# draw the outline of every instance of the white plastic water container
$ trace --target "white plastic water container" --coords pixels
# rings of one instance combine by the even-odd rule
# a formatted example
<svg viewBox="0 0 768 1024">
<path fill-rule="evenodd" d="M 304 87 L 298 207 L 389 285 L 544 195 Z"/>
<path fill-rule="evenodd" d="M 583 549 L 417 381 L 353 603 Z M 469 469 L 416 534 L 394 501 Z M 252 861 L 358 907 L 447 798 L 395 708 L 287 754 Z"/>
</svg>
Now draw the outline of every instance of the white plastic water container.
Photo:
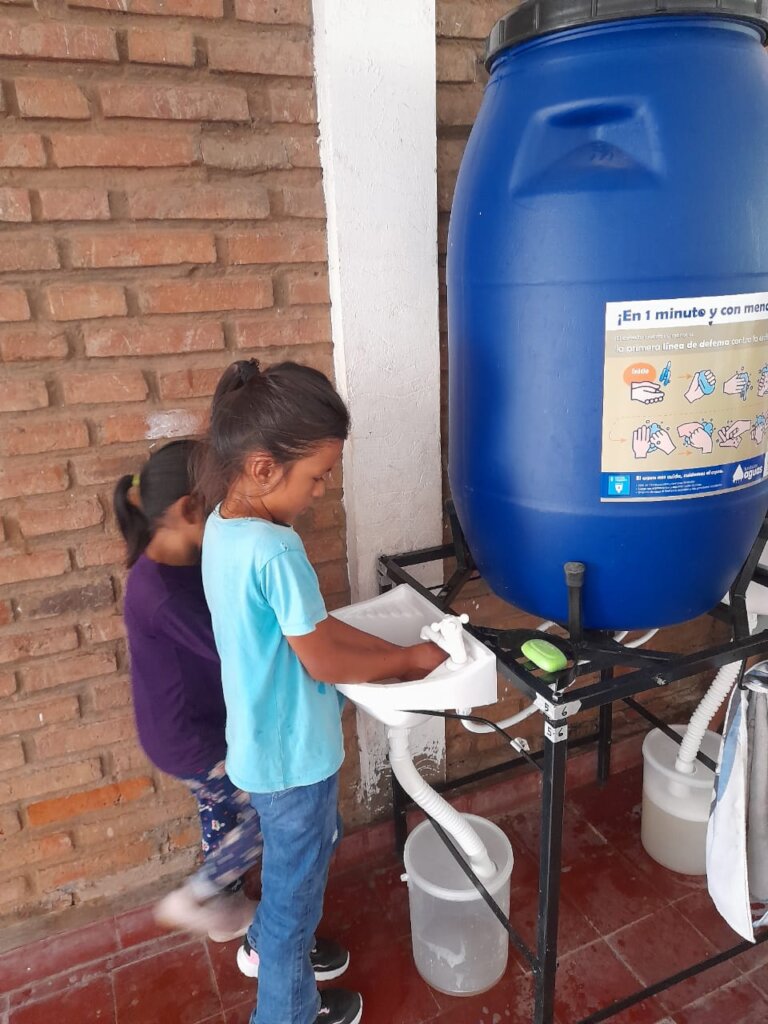
<svg viewBox="0 0 768 1024">
<path fill-rule="evenodd" d="M 710 809 L 714 794 L 714 772 L 697 760 L 690 776 L 675 771 L 675 763 L 680 746 L 657 728 L 647 735 L 643 744 L 644 761 L 641 841 L 646 851 L 654 860 L 673 871 L 690 875 L 704 875 L 706 871 L 706 836 Z M 721 736 L 708 730 L 702 741 L 701 752 L 716 762 L 719 755 Z M 686 730 L 686 726 L 674 725 L 673 729 L 682 736 Z"/>
<path fill-rule="evenodd" d="M 404 858 L 409 897 L 413 954 L 418 972 L 429 985 L 440 992 L 456 996 L 469 996 L 489 990 L 501 979 L 506 968 L 509 949 L 509 935 L 454 858 L 430 823 L 426 821 L 416 827 L 405 842 Z M 474 815 L 466 815 L 486 846 L 498 872 L 483 884 L 507 916 L 509 912 L 510 878 L 514 859 L 510 840 L 494 823 Z"/>
</svg>

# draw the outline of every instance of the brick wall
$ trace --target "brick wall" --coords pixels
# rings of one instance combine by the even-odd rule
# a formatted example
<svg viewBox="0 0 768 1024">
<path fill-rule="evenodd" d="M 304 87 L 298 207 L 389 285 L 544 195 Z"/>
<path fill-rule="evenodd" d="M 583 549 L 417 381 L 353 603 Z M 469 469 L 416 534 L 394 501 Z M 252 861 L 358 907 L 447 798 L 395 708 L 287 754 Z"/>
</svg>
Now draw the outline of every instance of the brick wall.
<svg viewBox="0 0 768 1024">
<path fill-rule="evenodd" d="M 516 6 L 514 0 L 437 0 L 437 28 L 438 234 L 441 300 L 441 349 L 443 392 L 443 437 L 447 438 L 447 339 L 445 269 L 448 223 L 454 187 L 464 148 L 481 103 L 483 90 L 488 78 L 482 62 L 484 40 L 497 20 Z M 473 735 L 455 723 L 447 723 L 447 770 L 450 778 L 508 759 L 509 754 L 495 735 Z M 475 584 L 456 605 L 468 613 L 476 624 L 529 628 L 537 622 L 490 596 L 483 587 Z M 655 712 L 670 721 L 686 721 L 712 675 L 704 675 L 644 699 Z M 678 628 L 662 631 L 654 641 L 661 650 L 688 651 L 725 638 L 725 629 L 706 617 Z M 616 708 L 615 731 L 618 736 L 647 729 L 642 720 L 621 705 Z M 516 713 L 525 704 L 510 687 L 491 715 L 498 720 Z M 514 728 L 514 734 L 526 737 L 534 749 L 541 746 L 541 722 L 535 717 Z M 596 714 L 588 714 L 571 723 L 571 736 L 578 737 L 596 729 Z M 449 493 L 447 474 L 447 445 L 443 446 L 445 494 Z"/>
<path fill-rule="evenodd" d="M 120 609 L 124 576 L 111 505 L 111 488 L 118 475 L 138 469 L 150 443 L 193 433 L 203 424 L 216 379 L 231 359 L 254 355 L 268 362 L 291 356 L 331 371 L 324 212 L 312 75 L 310 0 L 7 0 L 0 4 L 0 355 L 2 359 L 0 450 L 0 818 L 4 868 L 0 884 L 0 918 L 58 910 L 131 890 L 190 869 L 197 841 L 193 806 L 184 788 L 153 770 L 136 746 Z M 339 479 L 303 530 L 330 604 L 348 599 Z M 354 789 L 355 756 L 346 767 L 348 789 Z"/>
</svg>

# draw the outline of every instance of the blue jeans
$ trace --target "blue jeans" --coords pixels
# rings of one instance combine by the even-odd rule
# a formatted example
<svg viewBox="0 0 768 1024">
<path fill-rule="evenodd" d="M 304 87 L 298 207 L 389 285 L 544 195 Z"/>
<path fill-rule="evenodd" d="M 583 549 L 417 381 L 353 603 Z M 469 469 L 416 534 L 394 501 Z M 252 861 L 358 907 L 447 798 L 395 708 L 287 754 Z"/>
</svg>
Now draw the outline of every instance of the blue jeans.
<svg viewBox="0 0 768 1024">
<path fill-rule="evenodd" d="M 310 959 L 316 929 L 321 917 L 329 863 L 338 837 L 337 810 L 338 778 L 337 774 L 319 783 L 267 794 L 250 794 L 251 804 L 259 816 L 263 835 L 262 894 L 247 940 L 259 955 L 259 974 L 257 1004 L 249 1024 L 314 1024 L 320 1007 L 320 1000 Z"/>
</svg>

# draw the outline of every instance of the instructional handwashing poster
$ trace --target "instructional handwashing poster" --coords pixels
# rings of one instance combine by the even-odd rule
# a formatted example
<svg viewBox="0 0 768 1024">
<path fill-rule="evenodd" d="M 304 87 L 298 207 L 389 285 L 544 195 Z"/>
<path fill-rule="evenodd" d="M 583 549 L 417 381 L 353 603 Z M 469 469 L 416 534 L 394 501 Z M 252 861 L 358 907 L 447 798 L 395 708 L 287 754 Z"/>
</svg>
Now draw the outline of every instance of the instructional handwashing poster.
<svg viewBox="0 0 768 1024">
<path fill-rule="evenodd" d="M 765 479 L 768 442 L 768 292 L 672 300 L 616 302 L 606 304 L 605 358 L 602 433 L 601 501 L 652 501 L 701 497 L 753 485 Z"/>
</svg>

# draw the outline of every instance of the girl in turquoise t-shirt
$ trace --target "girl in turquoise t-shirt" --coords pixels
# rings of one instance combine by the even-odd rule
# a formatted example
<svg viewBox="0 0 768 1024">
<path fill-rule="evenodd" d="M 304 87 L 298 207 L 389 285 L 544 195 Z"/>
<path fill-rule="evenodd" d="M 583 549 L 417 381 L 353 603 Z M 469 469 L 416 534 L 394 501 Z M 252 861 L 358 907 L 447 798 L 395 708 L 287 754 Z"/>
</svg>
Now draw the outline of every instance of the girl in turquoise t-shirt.
<svg viewBox="0 0 768 1024">
<path fill-rule="evenodd" d="M 330 857 L 337 838 L 338 770 L 344 757 L 339 702 L 333 683 L 424 677 L 442 662 L 446 654 L 429 642 L 402 649 L 328 617 L 315 574 L 292 523 L 326 492 L 326 479 L 340 457 L 349 428 L 348 410 L 323 373 L 288 361 L 261 371 L 256 360 L 236 362 L 224 374 L 214 396 L 210 426 L 197 469 L 197 488 L 210 511 L 203 542 L 203 582 L 221 662 L 227 717 L 227 772 L 235 784 L 247 792 L 260 818 L 263 837 L 262 898 L 237 960 L 243 972 L 259 978 L 258 1000 L 250 1024 L 357 1024 L 362 1015 L 362 996 L 340 989 L 317 990 L 316 980 L 339 977 L 350 963 L 348 953 L 332 941 L 316 939 Z"/>
</svg>

